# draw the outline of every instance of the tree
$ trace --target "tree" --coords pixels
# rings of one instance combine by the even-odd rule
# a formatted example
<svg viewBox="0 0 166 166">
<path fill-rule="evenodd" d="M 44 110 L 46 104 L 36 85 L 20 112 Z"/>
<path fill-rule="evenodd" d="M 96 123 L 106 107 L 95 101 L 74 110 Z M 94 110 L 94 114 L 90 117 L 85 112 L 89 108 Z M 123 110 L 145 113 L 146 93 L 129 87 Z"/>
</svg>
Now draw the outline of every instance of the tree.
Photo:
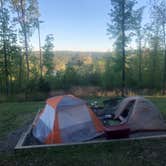
<svg viewBox="0 0 166 166">
<path fill-rule="evenodd" d="M 154 20 L 156 20 L 156 21 L 159 25 L 162 31 L 163 45 L 164 55 L 164 59 L 163 74 L 162 93 L 165 94 L 166 82 L 166 1 L 164 0 L 158 0 L 157 2 L 154 0 L 152 2 L 152 7 L 153 11 L 152 15 Z"/>
<path fill-rule="evenodd" d="M 46 77 L 47 76 L 49 76 L 53 74 L 54 66 L 53 57 L 54 59 L 54 51 L 53 53 L 54 46 L 53 41 L 54 43 L 54 36 L 52 34 L 48 34 L 50 35 L 47 35 L 45 40 L 45 44 L 43 48 L 44 52 L 43 53 L 43 65 L 45 68 Z"/>
<path fill-rule="evenodd" d="M 16 43 L 16 36 L 13 30 L 13 28 L 10 23 L 10 18 L 9 11 L 6 7 L 5 9 L 5 1 L 1 0 L 0 3 L 1 3 L 0 10 L 0 35 L 1 41 L 0 45 L 2 50 L 3 50 L 2 53 L 4 57 L 4 67 L 5 79 L 6 95 L 10 94 L 9 93 L 9 62 L 10 64 L 9 59 L 10 55 L 11 55 L 9 51 L 12 46 L 13 43 Z"/>
<path fill-rule="evenodd" d="M 31 36 L 34 26 L 35 28 L 36 19 L 39 17 L 38 4 L 37 0 L 10 0 L 12 5 L 13 10 L 16 12 L 17 16 L 14 20 L 20 24 L 20 31 L 24 39 L 25 55 L 26 59 L 27 75 L 27 80 L 29 80 L 29 71 L 30 73 L 29 64 L 29 52 L 28 47 L 29 49 L 28 42 L 30 36 Z"/>
<path fill-rule="evenodd" d="M 3 0 L 1 0 L 1 21 L 0 19 L 1 24 L 1 28 L 2 36 L 1 34 L 3 45 L 4 62 L 5 75 L 6 89 L 6 95 L 8 95 L 9 91 L 9 87 L 8 72 L 8 66 L 7 57 L 6 42 L 6 37 L 5 37 L 8 24 L 9 17 L 7 17 L 9 16 L 5 14 L 8 14 L 4 12 L 4 4 Z M 5 17 L 6 15 L 6 19 Z"/>
<path fill-rule="evenodd" d="M 136 21 L 136 17 L 134 9 L 136 2 L 135 0 L 111 0 L 111 2 L 112 6 L 109 14 L 110 18 L 110 22 L 108 25 L 108 34 L 112 37 L 116 38 L 116 45 L 118 45 L 119 51 L 122 57 L 121 64 L 122 62 L 122 82 L 121 95 L 123 96 L 125 95 L 124 92 L 126 85 L 125 80 L 126 82 L 126 53 L 125 48 L 129 39 L 130 35 L 130 31 L 134 28 L 134 25 Z"/>
<path fill-rule="evenodd" d="M 109 89 L 113 88 L 112 87 L 111 83 L 113 83 L 113 78 L 110 71 L 111 67 L 110 68 L 112 58 L 111 60 L 111 55 L 110 57 L 106 57 L 105 60 L 105 70 L 103 74 L 103 78 L 102 81 L 103 79 L 103 84 L 104 88 Z"/>
<path fill-rule="evenodd" d="M 37 17 L 35 24 L 35 25 L 37 29 L 38 34 L 39 48 L 39 53 L 40 67 L 40 78 L 42 78 L 42 69 L 43 71 L 42 67 L 43 69 L 42 64 L 42 54 L 41 41 L 40 27 L 40 23 L 43 23 L 43 21 L 39 21 L 39 20 Z"/>
<path fill-rule="evenodd" d="M 142 16 L 144 8 L 144 7 L 141 8 L 136 11 L 137 18 L 135 27 L 136 33 L 136 37 L 137 37 L 136 41 L 138 44 L 137 43 L 138 47 L 138 52 L 137 50 L 138 58 L 138 62 L 139 60 L 138 67 L 138 78 L 139 86 L 141 85 L 142 81 L 142 40 L 143 36 L 142 32 L 143 33 L 142 27 L 141 23 L 142 25 Z"/>
<path fill-rule="evenodd" d="M 149 60 L 151 64 L 150 73 L 151 80 L 151 84 L 150 88 L 155 88 L 156 84 L 156 80 L 158 80 L 157 77 L 156 73 L 157 71 L 157 61 L 158 53 L 160 46 L 160 41 L 161 37 L 159 32 L 160 28 L 159 25 L 158 20 L 152 20 L 152 23 L 148 26 L 146 26 L 147 31 L 148 29 L 149 37 L 149 47 L 151 51 L 151 56 Z"/>
</svg>

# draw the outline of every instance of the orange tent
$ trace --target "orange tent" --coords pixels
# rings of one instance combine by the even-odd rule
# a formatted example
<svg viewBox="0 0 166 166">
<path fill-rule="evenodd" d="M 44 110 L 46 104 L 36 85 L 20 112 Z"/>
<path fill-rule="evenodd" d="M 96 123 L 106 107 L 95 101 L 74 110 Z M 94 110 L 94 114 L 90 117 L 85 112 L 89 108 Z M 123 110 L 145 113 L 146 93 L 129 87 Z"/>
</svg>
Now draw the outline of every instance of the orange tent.
<svg viewBox="0 0 166 166">
<path fill-rule="evenodd" d="M 78 142 L 87 140 L 97 136 L 103 133 L 103 126 L 101 122 L 91 110 L 87 106 L 85 101 L 75 97 L 71 95 L 66 95 L 62 96 L 59 96 L 51 98 L 47 100 L 45 108 L 40 112 L 36 120 L 32 130 L 33 136 L 37 139 L 42 143 L 48 144 L 63 143 Z"/>
</svg>

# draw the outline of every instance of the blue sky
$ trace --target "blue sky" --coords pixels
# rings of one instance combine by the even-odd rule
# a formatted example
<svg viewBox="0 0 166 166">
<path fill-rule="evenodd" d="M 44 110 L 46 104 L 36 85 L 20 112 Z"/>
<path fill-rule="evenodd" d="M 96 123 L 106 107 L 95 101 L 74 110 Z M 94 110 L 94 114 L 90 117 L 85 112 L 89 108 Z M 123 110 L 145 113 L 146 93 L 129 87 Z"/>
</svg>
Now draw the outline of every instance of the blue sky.
<svg viewBox="0 0 166 166">
<path fill-rule="evenodd" d="M 72 50 L 77 51 L 75 50 L 86 51 L 108 51 L 112 49 L 112 42 L 108 38 L 106 34 L 107 24 L 109 20 L 108 14 L 110 6 L 110 0 L 39 0 L 39 4 L 41 16 L 40 19 L 45 22 L 41 24 L 41 36 L 42 46 L 44 43 L 44 39 L 47 34 L 54 34 L 55 38 L 55 50 Z M 38 39 L 36 33 L 35 33 L 32 39 L 32 44 L 35 50 L 38 48 Z M 138 6 L 141 6 L 145 4 L 144 0 L 139 0 Z M 145 11 L 145 15 L 144 20 L 145 22 L 147 19 L 147 11 Z"/>
</svg>

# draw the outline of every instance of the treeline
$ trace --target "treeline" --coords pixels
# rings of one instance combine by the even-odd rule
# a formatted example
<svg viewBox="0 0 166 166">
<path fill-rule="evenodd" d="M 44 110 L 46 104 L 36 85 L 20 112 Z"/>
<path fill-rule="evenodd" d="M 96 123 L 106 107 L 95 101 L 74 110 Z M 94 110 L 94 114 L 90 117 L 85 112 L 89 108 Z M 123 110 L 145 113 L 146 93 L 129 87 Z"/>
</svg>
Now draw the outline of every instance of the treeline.
<svg viewBox="0 0 166 166">
<path fill-rule="evenodd" d="M 60 53 L 55 53 L 54 62 L 55 66 L 54 70 L 56 71 L 53 76 L 54 80 L 53 84 L 54 88 L 51 89 L 64 89 L 64 88 L 68 89 L 74 86 L 98 86 L 106 90 L 121 89 L 122 82 L 121 75 L 122 73 L 120 59 L 115 52 L 100 53 L 99 57 L 94 54 L 86 53 L 82 53 L 83 55 L 74 52 L 67 56 L 63 55 L 59 52 Z M 126 50 L 126 89 L 136 90 L 141 89 L 146 89 L 153 90 L 157 92 L 162 92 L 163 74 L 164 58 L 162 49 L 158 50 L 158 54 L 154 57 L 153 56 L 153 50 L 146 48 L 142 48 L 141 76 L 141 80 L 140 82 L 139 58 L 137 50 Z M 155 57 L 155 68 L 155 72 L 154 69 L 154 59 Z"/>
<path fill-rule="evenodd" d="M 32 82 L 37 80 L 39 85 L 44 76 L 42 71 L 46 69 L 45 75 L 50 76 L 53 69 L 54 65 L 52 61 L 53 56 L 53 50 L 54 46 L 53 44 L 54 40 L 54 36 L 50 34 L 46 36 L 45 42 L 44 46 L 41 46 L 40 35 L 40 25 L 41 21 L 39 19 L 40 14 L 37 0 L 1 0 L 0 3 L 0 93 L 8 95 L 13 94 L 20 93 L 24 93 L 28 94 L 32 89 L 32 86 L 34 89 L 35 83 Z M 36 30 L 38 32 L 39 46 L 40 51 L 39 56 L 35 56 L 30 45 L 31 37 Z M 43 55 L 41 54 L 43 50 Z"/>
<path fill-rule="evenodd" d="M 148 5 L 149 11 L 149 23 L 145 24 L 143 21 L 144 11 L 146 6 L 141 7 L 137 8 L 137 0 L 111 0 L 111 7 L 109 15 L 110 17 L 110 21 L 108 25 L 108 33 L 110 37 L 115 39 L 114 45 L 115 43 L 116 61 L 119 62 L 115 65 L 119 64 L 121 73 L 121 89 L 122 95 L 125 95 L 125 91 L 127 87 L 148 88 L 162 88 L 162 93 L 165 94 L 166 78 L 166 16 L 166 0 L 150 0 Z M 132 53 L 127 51 L 127 47 L 133 44 L 137 45 L 137 53 L 135 59 L 132 55 Z M 136 75 L 138 70 L 137 79 L 133 79 L 132 75 Z M 132 84 L 127 81 L 132 81 Z M 132 65 L 136 65 L 135 67 Z"/>
<path fill-rule="evenodd" d="M 73 86 L 98 86 L 104 89 L 109 90 L 120 89 L 122 93 L 120 94 L 124 95 L 128 89 L 134 90 L 141 89 L 147 89 L 163 93 L 164 95 L 166 87 L 166 0 L 151 0 L 148 5 L 151 10 L 149 17 L 149 23 L 144 24 L 143 19 L 143 13 L 146 7 L 137 8 L 137 4 L 135 0 L 111 0 L 110 13 L 109 12 L 110 20 L 107 31 L 108 35 L 114 40 L 114 51 L 105 53 L 97 53 L 65 52 L 54 52 L 54 35 L 47 35 L 43 47 L 40 43 L 40 25 L 38 4 L 37 0 L 12 0 L 4 1 L 2 0 L 0 8 L 0 93 L 8 95 L 23 93 L 27 94 L 39 92 L 45 93 L 59 89 L 69 89 Z M 35 31 L 38 31 L 39 43 L 39 52 L 33 52 L 30 46 L 30 39 Z"/>
</svg>

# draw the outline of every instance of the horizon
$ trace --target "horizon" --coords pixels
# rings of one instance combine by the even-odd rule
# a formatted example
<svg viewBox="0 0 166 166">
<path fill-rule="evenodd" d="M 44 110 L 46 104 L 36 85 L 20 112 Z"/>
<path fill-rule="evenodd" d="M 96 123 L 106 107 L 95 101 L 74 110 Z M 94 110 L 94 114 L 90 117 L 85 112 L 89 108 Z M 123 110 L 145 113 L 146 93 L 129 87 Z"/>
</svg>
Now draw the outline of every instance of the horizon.
<svg viewBox="0 0 166 166">
<path fill-rule="evenodd" d="M 107 53 L 111 52 L 110 53 L 114 50 L 111 51 L 112 50 L 100 51 L 96 51 L 84 50 L 86 51 L 82 50 L 58 50 L 54 49 L 53 52 L 75 52 L 88 53 Z M 34 49 L 31 51 L 38 52 L 40 51 L 38 49 Z M 42 52 L 44 52 L 43 50 Z"/>
</svg>

